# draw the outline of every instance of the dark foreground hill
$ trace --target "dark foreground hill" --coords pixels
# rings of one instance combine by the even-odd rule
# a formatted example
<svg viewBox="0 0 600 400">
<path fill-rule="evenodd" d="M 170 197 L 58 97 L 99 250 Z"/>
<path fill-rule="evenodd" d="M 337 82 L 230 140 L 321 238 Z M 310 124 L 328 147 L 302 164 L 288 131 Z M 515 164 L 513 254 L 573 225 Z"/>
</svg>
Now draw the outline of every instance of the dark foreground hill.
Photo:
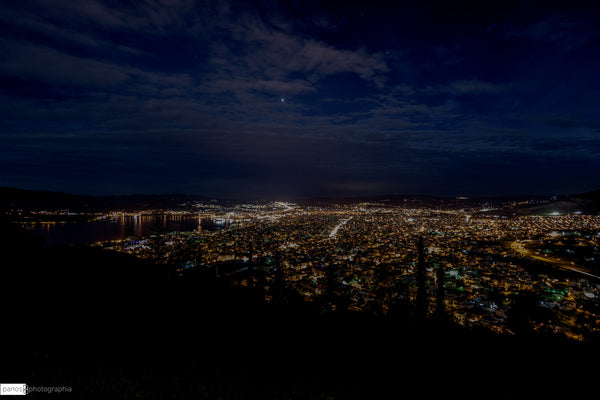
<svg viewBox="0 0 600 400">
<path fill-rule="evenodd" d="M 598 346 L 594 343 L 575 343 L 552 337 L 500 337 L 483 331 L 470 331 L 446 322 L 426 321 L 418 324 L 408 313 L 399 312 L 387 319 L 359 313 L 320 314 L 313 305 L 292 301 L 266 306 L 261 289 L 236 288 L 208 271 L 192 270 L 180 276 L 169 269 L 120 254 L 84 247 L 41 247 L 37 241 L 4 227 L 1 276 L 3 309 L 1 373 L 2 382 L 23 382 L 36 386 L 69 386 L 74 391 L 61 397 L 96 399 L 136 398 L 153 399 L 328 399 L 431 398 L 558 398 L 581 396 L 596 385 Z"/>
</svg>

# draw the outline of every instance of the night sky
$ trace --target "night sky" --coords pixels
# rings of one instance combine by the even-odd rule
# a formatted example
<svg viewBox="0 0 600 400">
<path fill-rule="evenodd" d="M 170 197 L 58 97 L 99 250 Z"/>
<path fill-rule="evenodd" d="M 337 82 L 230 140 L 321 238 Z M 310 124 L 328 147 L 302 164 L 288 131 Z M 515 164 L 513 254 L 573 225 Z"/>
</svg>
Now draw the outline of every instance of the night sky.
<svg viewBox="0 0 600 400">
<path fill-rule="evenodd" d="M 225 197 L 252 198 L 394 194 L 479 195 L 576 193 L 600 188 L 600 9 L 597 2 L 480 1 L 474 6 L 463 2 L 229 1 L 3 0 L 0 9 L 0 186 L 62 191 L 81 194 L 184 193 Z"/>
</svg>

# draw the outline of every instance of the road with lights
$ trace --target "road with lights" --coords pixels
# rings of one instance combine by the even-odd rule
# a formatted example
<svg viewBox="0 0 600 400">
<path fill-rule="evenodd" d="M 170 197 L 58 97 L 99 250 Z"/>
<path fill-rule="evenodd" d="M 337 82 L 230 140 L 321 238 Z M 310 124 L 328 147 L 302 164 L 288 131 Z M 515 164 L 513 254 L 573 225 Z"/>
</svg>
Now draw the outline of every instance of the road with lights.
<svg viewBox="0 0 600 400">
<path fill-rule="evenodd" d="M 584 270 L 583 268 L 574 266 L 573 264 L 562 260 L 540 256 L 532 252 L 525 247 L 524 243 L 530 242 L 532 241 L 522 241 L 516 240 L 511 243 L 511 248 L 513 249 L 523 256 L 544 262 L 553 266 L 561 269 L 575 272 L 589 276 L 600 280 L 600 276 L 594 275 L 589 272 L 589 270 Z"/>
</svg>

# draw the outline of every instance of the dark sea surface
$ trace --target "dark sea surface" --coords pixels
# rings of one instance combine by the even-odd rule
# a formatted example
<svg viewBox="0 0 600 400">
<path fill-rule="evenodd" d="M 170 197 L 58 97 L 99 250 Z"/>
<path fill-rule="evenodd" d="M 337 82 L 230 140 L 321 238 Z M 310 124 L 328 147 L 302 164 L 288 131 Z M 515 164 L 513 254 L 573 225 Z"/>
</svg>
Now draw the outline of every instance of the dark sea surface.
<svg viewBox="0 0 600 400">
<path fill-rule="evenodd" d="M 188 231 L 196 231 L 200 225 L 199 217 L 189 216 L 180 216 L 164 214 L 160 215 L 126 216 L 112 220 L 105 220 L 88 222 L 68 223 L 40 223 L 24 227 L 29 233 L 43 236 L 45 245 L 62 244 L 83 244 L 101 241 L 130 239 L 135 240 L 149 235 L 152 229 L 160 224 L 165 232 Z M 204 229 L 211 228 L 210 222 L 206 227 L 206 221 L 203 221 Z"/>
</svg>

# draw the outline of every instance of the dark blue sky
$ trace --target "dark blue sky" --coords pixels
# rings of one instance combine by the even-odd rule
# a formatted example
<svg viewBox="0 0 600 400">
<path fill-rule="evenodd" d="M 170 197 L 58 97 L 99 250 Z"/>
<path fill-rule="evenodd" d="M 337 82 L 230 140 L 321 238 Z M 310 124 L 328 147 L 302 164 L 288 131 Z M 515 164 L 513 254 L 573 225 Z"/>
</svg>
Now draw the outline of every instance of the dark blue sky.
<svg viewBox="0 0 600 400">
<path fill-rule="evenodd" d="M 3 0 L 0 14 L 0 185 L 88 194 L 166 193 L 176 192 L 238 197 L 270 197 L 410 193 L 487 195 L 573 193 L 600 188 L 600 9 L 591 2 L 479 2 L 474 6 L 464 2 L 406 2 L 412 5 L 388 5 L 395 2 L 225 1 Z"/>
</svg>

